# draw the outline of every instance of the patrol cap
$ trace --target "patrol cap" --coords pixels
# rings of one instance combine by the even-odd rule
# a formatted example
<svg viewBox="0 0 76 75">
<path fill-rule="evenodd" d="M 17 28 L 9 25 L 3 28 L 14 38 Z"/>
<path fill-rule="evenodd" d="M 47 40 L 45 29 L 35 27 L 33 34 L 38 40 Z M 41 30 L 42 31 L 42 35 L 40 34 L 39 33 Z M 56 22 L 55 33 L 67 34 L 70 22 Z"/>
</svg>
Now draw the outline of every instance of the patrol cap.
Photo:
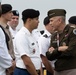
<svg viewBox="0 0 76 75">
<path fill-rule="evenodd" d="M 73 17 L 70 17 L 68 21 L 70 22 L 68 23 L 75 24 L 76 24 L 76 16 L 71 16 Z"/>
<path fill-rule="evenodd" d="M 66 11 L 63 9 L 53 9 L 48 11 L 48 16 L 51 18 L 57 16 L 65 16 L 66 15 Z"/>
<path fill-rule="evenodd" d="M 38 17 L 40 14 L 41 13 L 37 10 L 31 9 L 27 9 L 23 11 L 22 14 L 22 19 L 33 18 Z"/>
<path fill-rule="evenodd" d="M 19 14 L 18 10 L 12 10 L 13 15 L 15 16 L 19 16 Z"/>
<path fill-rule="evenodd" d="M 48 16 L 44 18 L 43 24 L 46 26 L 50 21 Z"/>
<path fill-rule="evenodd" d="M 2 4 L 1 6 L 2 10 L 2 14 L 4 14 L 12 10 L 12 6 L 9 4 Z"/>
</svg>

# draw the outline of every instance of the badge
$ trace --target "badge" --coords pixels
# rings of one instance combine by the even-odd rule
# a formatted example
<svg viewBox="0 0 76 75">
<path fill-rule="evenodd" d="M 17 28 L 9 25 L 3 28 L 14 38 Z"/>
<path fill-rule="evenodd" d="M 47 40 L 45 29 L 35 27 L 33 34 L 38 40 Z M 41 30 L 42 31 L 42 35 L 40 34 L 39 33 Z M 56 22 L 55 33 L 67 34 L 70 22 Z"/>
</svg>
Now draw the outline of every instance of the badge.
<svg viewBox="0 0 76 75">
<path fill-rule="evenodd" d="M 73 32 L 76 36 L 76 29 L 74 29 Z"/>
<path fill-rule="evenodd" d="M 34 54 L 36 50 L 34 48 L 33 50 L 33 54 Z"/>
<path fill-rule="evenodd" d="M 35 45 L 35 43 L 32 43 L 32 45 Z"/>
<path fill-rule="evenodd" d="M 66 46 L 66 43 L 64 42 L 63 41 L 62 46 Z"/>
</svg>

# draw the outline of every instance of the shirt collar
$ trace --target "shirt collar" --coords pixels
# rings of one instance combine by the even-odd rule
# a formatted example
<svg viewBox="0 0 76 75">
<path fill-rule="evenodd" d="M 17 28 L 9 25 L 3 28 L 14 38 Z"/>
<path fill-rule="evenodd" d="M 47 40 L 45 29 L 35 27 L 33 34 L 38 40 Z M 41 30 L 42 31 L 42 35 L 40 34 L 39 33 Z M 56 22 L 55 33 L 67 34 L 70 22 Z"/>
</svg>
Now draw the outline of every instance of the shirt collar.
<svg viewBox="0 0 76 75">
<path fill-rule="evenodd" d="M 5 29 L 9 29 L 9 26 L 6 24 L 2 24 L 0 23 L 1 26 Z"/>
<path fill-rule="evenodd" d="M 29 35 L 31 35 L 30 31 L 25 27 L 23 26 L 22 28 L 25 33 Z"/>
</svg>

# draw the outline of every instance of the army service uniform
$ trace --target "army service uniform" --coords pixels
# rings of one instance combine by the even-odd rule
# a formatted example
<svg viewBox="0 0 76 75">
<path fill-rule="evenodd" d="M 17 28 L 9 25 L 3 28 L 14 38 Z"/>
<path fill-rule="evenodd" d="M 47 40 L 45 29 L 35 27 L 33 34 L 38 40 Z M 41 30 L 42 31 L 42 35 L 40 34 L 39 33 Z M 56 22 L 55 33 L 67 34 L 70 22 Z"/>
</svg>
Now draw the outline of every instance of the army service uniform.
<svg viewBox="0 0 76 75">
<path fill-rule="evenodd" d="M 64 46 L 62 45 L 68 46 L 68 49 L 62 52 L 58 51 L 58 47 L 57 38 L 57 34 L 54 34 L 54 36 L 52 36 L 51 45 L 51 47 L 54 47 L 55 49 L 52 53 L 48 52 L 46 52 L 46 55 L 49 60 L 55 60 L 56 58 L 55 66 L 55 70 L 58 72 L 62 71 L 75 69 L 76 71 L 76 29 L 73 29 L 75 28 L 68 26 L 70 25 L 67 25 L 64 30 L 63 33 L 59 34 L 59 46 Z"/>
</svg>

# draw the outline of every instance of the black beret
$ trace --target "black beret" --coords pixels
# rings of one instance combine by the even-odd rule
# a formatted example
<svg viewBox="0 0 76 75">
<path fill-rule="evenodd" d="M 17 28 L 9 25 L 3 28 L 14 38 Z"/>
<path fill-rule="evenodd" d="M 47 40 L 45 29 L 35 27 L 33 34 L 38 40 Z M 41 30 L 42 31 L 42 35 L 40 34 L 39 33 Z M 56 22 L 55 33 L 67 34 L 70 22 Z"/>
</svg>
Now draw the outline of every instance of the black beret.
<svg viewBox="0 0 76 75">
<path fill-rule="evenodd" d="M 9 4 L 2 4 L 1 6 L 2 10 L 2 14 L 4 14 L 12 10 L 12 6 Z"/>
<path fill-rule="evenodd" d="M 50 22 L 49 17 L 45 17 L 43 23 L 45 26 Z"/>
<path fill-rule="evenodd" d="M 18 10 L 12 10 L 13 15 L 18 16 L 19 16 L 19 14 Z"/>
<path fill-rule="evenodd" d="M 39 16 L 40 14 L 41 13 L 37 10 L 31 9 L 27 9 L 23 11 L 22 14 L 22 19 L 30 18 L 34 18 Z"/>
<path fill-rule="evenodd" d="M 68 21 L 70 22 L 68 23 L 75 24 L 76 24 L 76 16 L 71 16 L 73 17 L 70 17 Z"/>
<path fill-rule="evenodd" d="M 66 11 L 63 9 L 51 9 L 53 10 L 49 10 L 47 14 L 50 18 L 57 16 L 65 16 L 66 15 Z"/>
</svg>

